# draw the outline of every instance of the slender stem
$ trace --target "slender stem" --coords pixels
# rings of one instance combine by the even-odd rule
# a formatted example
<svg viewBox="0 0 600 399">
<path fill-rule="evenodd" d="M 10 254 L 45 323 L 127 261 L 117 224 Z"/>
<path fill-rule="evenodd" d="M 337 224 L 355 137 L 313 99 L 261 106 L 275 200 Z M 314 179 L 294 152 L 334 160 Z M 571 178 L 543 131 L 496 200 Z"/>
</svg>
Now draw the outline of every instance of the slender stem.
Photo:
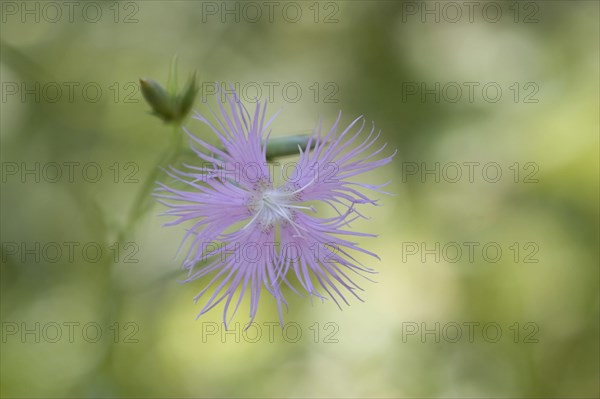
<svg viewBox="0 0 600 399">
<path fill-rule="evenodd" d="M 133 234 L 137 224 L 146 211 L 150 209 L 153 204 L 150 194 L 162 168 L 175 162 L 181 153 L 182 137 L 180 125 L 175 125 L 170 147 L 161 154 L 153 168 L 137 193 L 127 217 L 125 225 L 118 233 L 117 245 L 122 245 Z M 112 276 L 115 264 L 112 258 L 109 257 L 101 270 L 102 276 L 100 277 L 106 298 L 105 302 L 108 308 L 103 317 L 103 326 L 109 326 L 116 322 L 118 329 L 121 322 L 122 304 L 124 300 L 124 293 Z M 114 369 L 114 362 L 116 347 L 114 341 L 107 338 L 102 357 L 90 375 L 93 386 L 103 383 L 103 377 L 115 382 Z M 107 394 L 112 394 L 111 390 L 118 387 L 109 387 Z M 86 386 L 79 389 L 88 389 Z"/>
<path fill-rule="evenodd" d="M 171 146 L 164 151 L 158 159 L 147 178 L 143 183 L 134 200 L 129 213 L 124 227 L 119 234 L 119 242 L 123 242 L 126 237 L 132 234 L 141 217 L 151 208 L 154 202 L 150 194 L 161 171 L 161 167 L 165 167 L 175 162 L 181 154 L 182 140 L 181 126 L 175 124 Z"/>
</svg>

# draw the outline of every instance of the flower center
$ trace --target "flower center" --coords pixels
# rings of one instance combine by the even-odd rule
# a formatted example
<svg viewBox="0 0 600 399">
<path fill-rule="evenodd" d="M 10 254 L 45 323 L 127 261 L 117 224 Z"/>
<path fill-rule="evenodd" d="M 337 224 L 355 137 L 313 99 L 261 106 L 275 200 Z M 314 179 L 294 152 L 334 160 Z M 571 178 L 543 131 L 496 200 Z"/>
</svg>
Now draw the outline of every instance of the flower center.
<svg viewBox="0 0 600 399">
<path fill-rule="evenodd" d="M 266 185 L 257 190 L 248 207 L 249 212 L 254 216 L 246 226 L 247 227 L 255 221 L 259 223 L 263 230 L 268 230 L 278 225 L 284 225 L 290 223 L 299 235 L 299 227 L 294 221 L 294 215 L 297 209 L 303 209 L 315 212 L 314 208 L 295 204 L 298 200 L 298 190 L 294 191 L 289 191 L 283 188 L 274 188 L 270 185 Z"/>
<path fill-rule="evenodd" d="M 265 191 L 258 195 L 253 207 L 256 214 L 257 221 L 266 229 L 284 222 L 291 222 L 293 214 L 291 209 L 292 205 L 289 203 L 289 199 L 287 195 L 276 189 L 266 189 Z"/>
</svg>

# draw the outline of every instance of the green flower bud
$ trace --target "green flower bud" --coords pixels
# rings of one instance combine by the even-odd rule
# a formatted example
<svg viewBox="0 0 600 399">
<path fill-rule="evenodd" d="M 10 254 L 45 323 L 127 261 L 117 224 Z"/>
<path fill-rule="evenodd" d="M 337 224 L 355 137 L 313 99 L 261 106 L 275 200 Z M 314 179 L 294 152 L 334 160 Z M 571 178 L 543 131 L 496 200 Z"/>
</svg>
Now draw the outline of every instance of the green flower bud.
<svg viewBox="0 0 600 399">
<path fill-rule="evenodd" d="M 150 79 L 140 78 L 140 85 L 142 94 L 153 110 L 153 114 L 167 122 L 173 121 L 176 117 L 176 111 L 171 97 L 162 86 L 155 81 Z"/>
<path fill-rule="evenodd" d="M 299 146 L 305 152 L 310 136 L 311 135 L 295 135 L 293 136 L 289 136 L 277 138 L 271 138 L 267 144 L 266 155 L 267 160 L 270 161 L 277 157 L 299 154 Z"/>
<path fill-rule="evenodd" d="M 152 108 L 154 115 L 160 118 L 167 123 L 178 123 L 185 118 L 190 111 L 194 103 L 199 89 L 196 80 L 196 76 L 194 74 L 182 94 L 170 94 L 159 84 L 155 80 L 140 78 L 140 85 L 143 96 Z"/>
<path fill-rule="evenodd" d="M 197 94 L 199 90 L 196 80 L 196 75 L 194 74 L 191 78 L 183 95 L 179 96 L 177 100 L 177 112 L 179 120 L 182 120 L 190 111 L 194 103 Z"/>
</svg>

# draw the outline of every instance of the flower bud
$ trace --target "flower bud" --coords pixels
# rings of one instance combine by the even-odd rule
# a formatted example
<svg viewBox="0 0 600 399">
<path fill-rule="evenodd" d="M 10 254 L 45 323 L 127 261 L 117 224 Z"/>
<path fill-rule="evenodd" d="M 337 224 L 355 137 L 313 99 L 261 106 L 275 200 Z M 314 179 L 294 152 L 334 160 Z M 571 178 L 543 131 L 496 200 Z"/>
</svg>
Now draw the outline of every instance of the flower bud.
<svg viewBox="0 0 600 399">
<path fill-rule="evenodd" d="M 182 120 L 190 111 L 194 103 L 197 94 L 199 89 L 196 80 L 196 75 L 194 74 L 190 80 L 185 91 L 182 95 L 177 98 L 177 113 L 179 120 Z"/>
<path fill-rule="evenodd" d="M 174 119 L 176 114 L 171 97 L 162 86 L 155 81 L 150 79 L 140 78 L 140 85 L 143 96 L 152 108 L 154 114 L 162 119 L 166 122 L 168 122 Z"/>
<path fill-rule="evenodd" d="M 140 78 L 140 85 L 143 96 L 152 108 L 153 114 L 160 118 L 167 123 L 178 123 L 185 118 L 190 111 L 194 103 L 198 91 L 198 87 L 195 75 L 193 75 L 183 93 L 171 95 L 159 84 L 155 80 Z"/>
</svg>

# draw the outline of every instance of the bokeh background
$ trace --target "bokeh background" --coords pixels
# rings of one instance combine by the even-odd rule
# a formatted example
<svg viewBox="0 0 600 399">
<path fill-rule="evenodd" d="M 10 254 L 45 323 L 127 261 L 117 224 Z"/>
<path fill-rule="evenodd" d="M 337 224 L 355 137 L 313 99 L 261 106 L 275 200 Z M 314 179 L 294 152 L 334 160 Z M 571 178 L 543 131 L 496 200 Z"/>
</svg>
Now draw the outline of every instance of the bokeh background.
<svg viewBox="0 0 600 399">
<path fill-rule="evenodd" d="M 2 1 L 1 49 L 2 262 L 1 269 L 1 396 L 15 397 L 599 397 L 598 147 L 599 107 L 599 4 L 594 1 L 476 2 L 471 15 L 465 3 L 369 1 L 251 3 L 175 1 L 72 2 L 13 2 Z M 248 302 L 244 302 L 228 335 L 223 332 L 220 307 L 195 321 L 200 306 L 191 301 L 208 279 L 180 285 L 180 260 L 174 258 L 184 228 L 163 228 L 158 204 L 143 214 L 132 231 L 123 232 L 135 200 L 174 136 L 173 128 L 152 116 L 138 89 L 138 77 L 149 77 L 165 84 L 173 55 L 178 54 L 179 85 L 195 70 L 202 85 L 194 108 L 202 112 L 219 99 L 208 89 L 211 82 L 235 82 L 249 106 L 254 96 L 271 100 L 270 111 L 283 110 L 272 128 L 275 137 L 310 132 L 321 117 L 327 127 L 342 109 L 344 124 L 361 115 L 381 129 L 383 139 L 399 152 L 393 163 L 361 179 L 371 182 L 393 181 L 388 189 L 396 196 L 380 196 L 382 206 L 362 209 L 372 219 L 353 224 L 354 229 L 379 234 L 378 238 L 359 239 L 362 246 L 379 254 L 380 262 L 358 255 L 358 259 L 377 269 L 376 283 L 363 282 L 363 299 L 340 311 L 330 300 L 324 304 L 290 294 L 286 331 L 271 325 L 279 320 L 273 302 L 264 295 L 256 321 L 261 329 L 244 331 Z M 203 125 L 190 120 L 184 123 L 199 136 L 212 137 Z M 103 247 L 102 257 L 93 262 L 95 243 Z M 477 163 L 471 180 L 465 163 Z M 62 177 L 56 178 L 55 162 L 61 166 Z M 475 243 L 472 259 L 466 243 Z M 72 180 L 67 163 L 75 162 Z"/>
</svg>

